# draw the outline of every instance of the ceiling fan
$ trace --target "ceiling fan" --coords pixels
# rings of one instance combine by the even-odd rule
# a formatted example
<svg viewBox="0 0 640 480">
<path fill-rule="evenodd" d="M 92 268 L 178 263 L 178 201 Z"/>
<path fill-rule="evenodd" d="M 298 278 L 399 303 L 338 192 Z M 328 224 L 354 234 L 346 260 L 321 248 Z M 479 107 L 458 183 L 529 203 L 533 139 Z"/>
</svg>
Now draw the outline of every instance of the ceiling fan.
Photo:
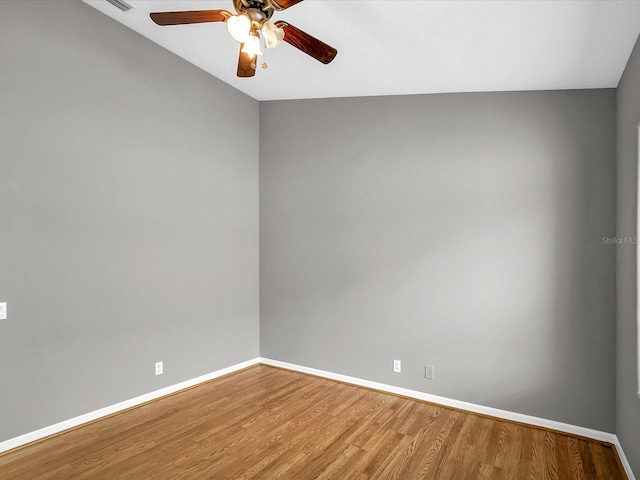
<svg viewBox="0 0 640 480">
<path fill-rule="evenodd" d="M 241 44 L 237 72 L 238 77 L 254 77 L 257 64 L 257 56 L 262 54 L 260 47 L 260 39 L 262 34 L 265 48 L 276 48 L 282 41 L 286 42 L 319 61 L 325 64 L 330 63 L 338 53 L 336 49 L 313 37 L 285 21 L 280 20 L 275 22 L 269 21 L 275 11 L 281 11 L 299 3 L 304 0 L 233 0 L 237 15 L 225 10 L 206 10 L 150 13 L 150 17 L 157 24 L 162 26 L 217 22 L 225 22 L 229 34 Z M 265 63 L 262 68 L 267 68 Z"/>
</svg>

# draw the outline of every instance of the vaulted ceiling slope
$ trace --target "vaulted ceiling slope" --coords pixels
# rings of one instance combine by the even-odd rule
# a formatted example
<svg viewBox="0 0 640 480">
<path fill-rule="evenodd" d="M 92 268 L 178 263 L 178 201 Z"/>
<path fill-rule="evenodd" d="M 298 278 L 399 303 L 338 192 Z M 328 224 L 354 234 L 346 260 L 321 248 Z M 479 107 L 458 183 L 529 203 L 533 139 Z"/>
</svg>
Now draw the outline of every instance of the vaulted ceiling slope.
<svg viewBox="0 0 640 480">
<path fill-rule="evenodd" d="M 460 1 L 454 0 L 306 0 L 286 10 L 274 13 L 273 20 L 285 20 L 338 49 L 338 55 L 330 65 L 324 65 L 285 43 L 266 52 L 267 70 L 259 68 L 253 78 L 237 78 L 238 44 L 227 33 L 224 24 L 216 23 L 163 27 L 154 24 L 149 17 L 150 12 L 186 10 L 221 9 L 234 11 L 232 0 L 126 0 L 133 8 L 125 13 L 105 0 L 82 0 L 86 3 L 256 99 L 263 100 L 464 92 L 605 88 L 616 87 L 640 31 L 640 1 L 630 0 L 497 0 Z"/>
</svg>

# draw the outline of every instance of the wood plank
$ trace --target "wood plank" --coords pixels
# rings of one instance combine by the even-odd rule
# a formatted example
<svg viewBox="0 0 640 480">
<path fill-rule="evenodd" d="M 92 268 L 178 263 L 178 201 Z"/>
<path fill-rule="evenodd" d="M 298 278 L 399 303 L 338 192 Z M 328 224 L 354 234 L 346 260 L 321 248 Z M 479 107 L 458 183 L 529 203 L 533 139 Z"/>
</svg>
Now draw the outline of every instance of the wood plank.
<svg viewBox="0 0 640 480">
<path fill-rule="evenodd" d="M 571 474 L 569 478 L 577 480 L 585 480 L 585 473 L 583 467 L 582 461 L 580 455 L 578 444 L 579 440 L 575 438 L 571 437 L 567 437 L 566 440 L 567 443 Z"/>
</svg>

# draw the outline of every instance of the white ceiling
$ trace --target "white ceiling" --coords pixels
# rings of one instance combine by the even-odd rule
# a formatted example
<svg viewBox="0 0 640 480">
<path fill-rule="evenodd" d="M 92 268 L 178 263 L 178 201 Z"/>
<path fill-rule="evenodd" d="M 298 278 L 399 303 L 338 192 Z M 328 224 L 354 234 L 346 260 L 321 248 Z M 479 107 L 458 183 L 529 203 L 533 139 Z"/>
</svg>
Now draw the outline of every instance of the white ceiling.
<svg viewBox="0 0 640 480">
<path fill-rule="evenodd" d="M 268 70 L 259 69 L 254 78 L 237 78 L 236 73 L 239 45 L 229 37 L 223 23 L 159 27 L 150 20 L 149 12 L 212 9 L 224 9 L 234 12 L 232 0 L 125 0 L 135 8 L 124 13 L 105 0 L 82 0 L 90 5 L 252 97 L 261 100 L 462 92 L 572 89 L 616 87 L 640 31 L 640 0 L 474 0 L 307 0 L 273 16 L 272 20 L 283 19 L 338 49 L 338 55 L 331 64 L 325 66 L 286 43 L 267 52 Z"/>
</svg>

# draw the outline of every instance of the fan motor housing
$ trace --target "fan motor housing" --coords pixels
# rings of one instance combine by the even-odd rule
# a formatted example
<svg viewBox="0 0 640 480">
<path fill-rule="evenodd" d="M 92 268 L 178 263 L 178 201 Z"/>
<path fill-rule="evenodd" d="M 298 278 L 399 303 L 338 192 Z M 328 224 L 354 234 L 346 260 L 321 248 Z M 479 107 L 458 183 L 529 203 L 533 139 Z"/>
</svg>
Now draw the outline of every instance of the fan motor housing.
<svg viewBox="0 0 640 480">
<path fill-rule="evenodd" d="M 270 19 L 274 13 L 274 9 L 267 0 L 233 0 L 235 9 L 239 13 L 248 13 L 252 18 L 252 20 L 259 22 Z M 262 16 L 264 18 L 257 18 Z"/>
</svg>

